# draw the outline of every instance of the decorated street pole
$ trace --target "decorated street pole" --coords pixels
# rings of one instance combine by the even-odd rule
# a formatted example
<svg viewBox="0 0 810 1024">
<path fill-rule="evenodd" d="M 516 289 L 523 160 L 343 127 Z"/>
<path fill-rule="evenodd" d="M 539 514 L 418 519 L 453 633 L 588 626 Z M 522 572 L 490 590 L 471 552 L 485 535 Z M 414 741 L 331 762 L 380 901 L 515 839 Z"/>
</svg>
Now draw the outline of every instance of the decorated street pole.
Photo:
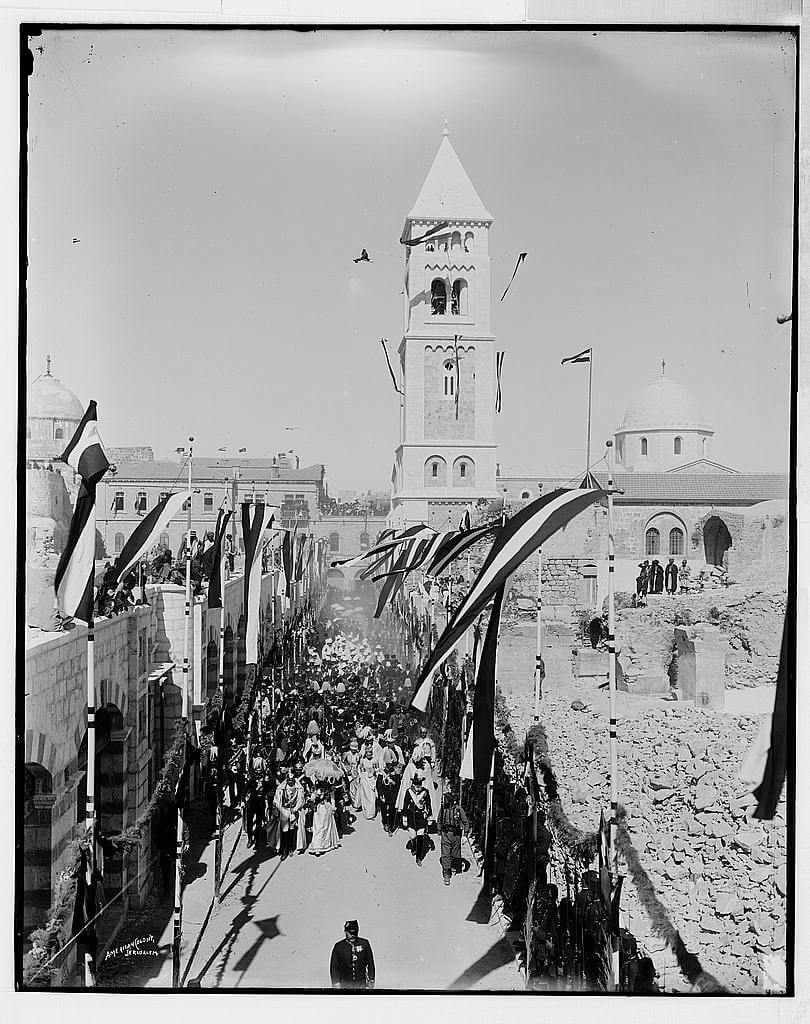
<svg viewBox="0 0 810 1024">
<path fill-rule="evenodd" d="M 189 437 L 188 460 L 188 499 L 185 562 L 185 624 L 182 674 L 183 678 L 181 715 L 186 735 L 191 731 L 192 697 L 190 690 L 189 659 L 191 615 L 191 539 L 192 517 L 192 466 L 194 437 Z M 175 856 L 174 913 L 172 950 L 173 958 L 172 988 L 180 988 L 180 949 L 182 930 L 182 875 L 184 820 L 184 807 L 178 803 Z M 185 767 L 186 748 L 184 743 L 183 761 L 181 765 L 181 775 Z"/>
<path fill-rule="evenodd" d="M 543 668 L 542 651 L 543 641 L 542 618 L 542 548 L 538 548 L 537 584 L 536 595 L 536 643 L 534 685 L 534 703 L 533 716 L 535 724 L 539 723 L 539 706 L 542 695 L 542 674 Z"/>
<path fill-rule="evenodd" d="M 96 755 L 95 680 L 94 647 L 94 622 L 92 612 L 88 623 L 86 643 L 87 655 L 86 690 L 87 716 L 87 756 L 86 779 L 85 822 L 86 833 L 90 842 L 90 867 L 89 874 L 95 886 L 96 856 L 95 767 Z M 90 988 L 96 986 L 93 971 L 93 959 L 90 951 L 84 950 L 84 979 L 85 987 Z"/>
<path fill-rule="evenodd" d="M 612 441 L 608 440 L 606 462 L 608 470 L 607 504 L 608 514 L 608 626 L 609 716 L 610 794 L 611 806 L 609 832 L 609 850 L 610 874 L 614 887 L 618 882 L 618 855 L 616 839 L 618 800 L 618 753 L 617 720 L 616 658 L 615 617 L 615 564 L 613 498 Z M 619 962 L 618 945 L 614 939 L 612 948 L 613 983 L 615 988 L 619 982 Z"/>
</svg>

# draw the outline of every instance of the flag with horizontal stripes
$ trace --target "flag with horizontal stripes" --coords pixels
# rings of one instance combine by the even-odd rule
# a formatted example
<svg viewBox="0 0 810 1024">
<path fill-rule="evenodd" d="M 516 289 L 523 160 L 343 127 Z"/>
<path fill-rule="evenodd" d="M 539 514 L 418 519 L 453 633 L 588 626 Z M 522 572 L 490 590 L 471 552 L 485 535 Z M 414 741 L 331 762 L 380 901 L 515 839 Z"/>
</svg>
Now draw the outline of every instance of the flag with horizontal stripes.
<svg viewBox="0 0 810 1024">
<path fill-rule="evenodd" d="M 404 568 L 396 571 L 406 574 L 421 567 L 433 558 L 440 545 L 449 534 L 437 533 L 434 537 L 421 540 L 413 541 L 409 547 L 411 554 Z M 391 574 L 395 570 L 385 569 L 372 577 L 374 583 Z"/>
<path fill-rule="evenodd" d="M 352 567 L 390 550 L 396 548 L 410 540 L 433 536 L 436 531 L 424 525 L 416 525 L 398 533 L 392 532 L 368 550 L 350 559 L 331 561 L 331 567 Z"/>
<path fill-rule="evenodd" d="M 426 575 L 433 576 L 440 576 L 450 564 L 467 549 L 490 533 L 498 531 L 500 527 L 500 521 L 496 523 L 448 535 L 437 551 L 433 559 L 425 568 Z"/>
<path fill-rule="evenodd" d="M 271 524 L 278 509 L 258 501 L 253 507 L 253 514 L 251 518 L 251 502 L 243 502 L 242 507 L 242 528 L 245 547 L 244 592 L 245 638 L 245 664 L 257 664 L 262 560 L 261 556 L 263 535 Z"/>
<path fill-rule="evenodd" d="M 387 573 L 393 564 L 396 548 L 385 552 L 378 558 L 368 566 L 360 570 L 356 574 L 356 580 L 369 580 L 378 569 L 381 574 Z"/>
<path fill-rule="evenodd" d="M 80 483 L 79 492 L 71 519 L 67 541 L 59 560 L 54 579 L 54 586 L 57 604 L 60 614 L 87 625 L 92 621 L 94 600 L 94 580 L 96 537 L 96 518 L 95 514 L 96 486 Z"/>
<path fill-rule="evenodd" d="M 152 548 L 167 525 L 181 510 L 183 505 L 188 499 L 188 491 L 169 493 L 161 498 L 155 506 L 136 527 L 125 544 L 114 565 L 116 583 L 122 581 L 143 555 Z"/>
<path fill-rule="evenodd" d="M 208 609 L 215 609 L 222 608 L 223 575 L 225 559 L 225 550 L 224 539 L 229 521 L 232 514 L 231 510 L 219 509 L 214 535 L 214 541 L 208 590 Z"/>
<path fill-rule="evenodd" d="M 91 400 L 83 417 L 66 449 L 59 459 L 71 466 L 87 485 L 92 485 L 98 482 L 110 467 L 104 448 L 98 433 L 97 414 L 97 403 Z"/>
<path fill-rule="evenodd" d="M 450 222 L 444 221 L 436 225 L 420 236 L 413 239 L 406 240 L 403 235 L 400 239 L 400 243 L 409 247 L 417 245 L 434 235 L 448 228 Z"/>
<path fill-rule="evenodd" d="M 405 575 L 404 571 L 410 552 L 412 541 L 399 553 L 389 577 L 382 586 L 374 614 L 375 619 L 380 617 L 389 601 L 397 593 L 404 583 Z"/>
<path fill-rule="evenodd" d="M 494 715 L 498 635 L 505 588 L 505 582 L 496 592 L 488 624 L 476 677 L 472 719 L 466 740 L 460 772 L 460 778 L 483 782 L 489 779 L 495 742 Z"/>
<path fill-rule="evenodd" d="M 570 357 L 565 358 L 561 360 L 561 365 L 565 365 L 567 363 L 588 363 L 591 361 L 592 349 L 588 348 Z"/>
<path fill-rule="evenodd" d="M 501 382 L 502 376 L 502 370 L 505 353 L 504 351 L 496 352 L 496 392 L 495 413 L 501 413 L 502 409 L 502 386 Z"/>
<path fill-rule="evenodd" d="M 557 489 L 535 500 L 519 511 L 502 526 L 474 583 L 459 605 L 420 672 L 420 684 L 410 704 L 418 710 L 425 710 L 433 674 L 444 661 L 498 589 L 527 558 L 573 518 L 596 501 L 606 497 L 606 492 L 601 489 Z"/>
</svg>

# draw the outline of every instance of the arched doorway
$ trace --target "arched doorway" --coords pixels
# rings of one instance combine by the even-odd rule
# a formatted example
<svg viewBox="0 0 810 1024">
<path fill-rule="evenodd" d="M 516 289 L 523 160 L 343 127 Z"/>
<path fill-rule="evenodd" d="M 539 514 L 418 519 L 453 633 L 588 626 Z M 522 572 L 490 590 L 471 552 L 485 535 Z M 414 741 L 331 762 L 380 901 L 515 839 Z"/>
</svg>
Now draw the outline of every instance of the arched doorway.
<svg viewBox="0 0 810 1024">
<path fill-rule="evenodd" d="M 726 565 L 728 549 L 732 546 L 732 539 L 726 523 L 717 516 L 712 516 L 704 523 L 703 533 L 706 564 L 721 566 Z"/>
</svg>

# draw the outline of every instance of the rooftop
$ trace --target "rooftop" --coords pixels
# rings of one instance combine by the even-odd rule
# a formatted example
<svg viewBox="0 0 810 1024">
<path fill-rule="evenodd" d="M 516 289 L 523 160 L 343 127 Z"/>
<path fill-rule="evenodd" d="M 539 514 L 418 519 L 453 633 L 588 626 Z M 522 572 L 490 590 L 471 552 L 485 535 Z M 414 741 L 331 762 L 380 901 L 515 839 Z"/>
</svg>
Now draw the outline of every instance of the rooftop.
<svg viewBox="0 0 810 1024">
<path fill-rule="evenodd" d="M 695 395 L 687 388 L 666 376 L 664 363 L 662 363 L 662 372 L 660 377 L 648 384 L 638 392 L 628 405 L 618 430 L 648 430 L 658 428 L 675 428 L 684 429 L 701 427 L 710 431 Z"/>
<path fill-rule="evenodd" d="M 615 487 L 623 493 L 616 496 L 617 503 L 652 502 L 663 504 L 686 502 L 709 504 L 725 503 L 750 505 L 775 499 L 787 500 L 789 479 L 787 474 L 771 473 L 692 474 L 684 473 L 628 473 L 616 472 L 613 479 Z M 511 479 L 522 482 L 535 481 L 544 485 L 544 491 L 563 486 L 572 486 L 571 479 L 502 475 L 498 480 L 502 485 Z M 607 474 L 597 470 L 594 475 L 604 488 L 607 484 Z"/>
<path fill-rule="evenodd" d="M 50 373 L 50 355 L 47 359 L 46 370 L 29 385 L 27 397 L 27 416 L 31 418 L 44 418 L 63 419 L 80 421 L 84 414 L 84 408 L 75 394 Z"/>
<path fill-rule="evenodd" d="M 235 467 L 240 471 L 238 478 L 244 482 L 256 481 L 303 482 L 321 482 L 324 472 L 324 464 L 316 464 L 298 469 L 279 468 L 273 464 L 271 459 L 223 459 L 195 457 L 193 465 L 193 480 L 233 480 Z M 116 479 L 150 480 L 172 484 L 185 477 L 185 463 L 171 460 L 157 460 L 151 461 L 139 460 L 118 463 L 116 477 L 106 477 L 108 483 Z"/>
<path fill-rule="evenodd" d="M 446 220 L 493 221 L 492 217 L 483 204 L 450 141 L 446 122 L 440 146 L 419 194 L 408 216 L 412 220 Z"/>
</svg>

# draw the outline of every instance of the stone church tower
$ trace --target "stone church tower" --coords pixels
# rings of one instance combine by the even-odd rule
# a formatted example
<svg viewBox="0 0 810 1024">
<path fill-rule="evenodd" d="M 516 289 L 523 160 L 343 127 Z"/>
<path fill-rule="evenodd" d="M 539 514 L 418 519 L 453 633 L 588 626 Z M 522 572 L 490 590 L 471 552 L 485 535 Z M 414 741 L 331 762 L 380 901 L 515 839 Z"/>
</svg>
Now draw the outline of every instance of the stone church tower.
<svg viewBox="0 0 810 1024">
<path fill-rule="evenodd" d="M 492 220 L 454 150 L 446 124 L 439 149 L 414 206 L 406 218 L 402 239 L 417 239 L 444 222 L 447 226 L 418 245 L 406 247 L 403 337 L 398 349 L 400 376 L 404 393 L 401 401 L 400 436 L 393 469 L 391 522 L 401 528 L 424 522 L 438 529 L 455 528 L 466 507 L 480 498 L 496 498 L 496 445 L 494 440 L 495 338 L 491 331 L 489 232 Z"/>
</svg>

